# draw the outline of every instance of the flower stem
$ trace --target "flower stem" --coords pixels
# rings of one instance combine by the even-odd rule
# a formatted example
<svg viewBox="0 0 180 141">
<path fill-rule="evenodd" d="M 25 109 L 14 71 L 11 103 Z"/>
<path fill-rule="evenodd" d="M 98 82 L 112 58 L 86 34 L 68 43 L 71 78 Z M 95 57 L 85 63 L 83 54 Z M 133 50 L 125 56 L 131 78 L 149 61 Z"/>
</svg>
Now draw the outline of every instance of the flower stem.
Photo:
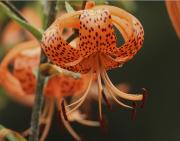
<svg viewBox="0 0 180 141">
<path fill-rule="evenodd" d="M 21 14 L 16 7 L 14 7 L 11 3 L 6 1 L 7 0 L 1 0 L 0 3 L 0 7 L 1 11 L 12 19 L 16 22 L 22 27 L 30 32 L 36 39 L 40 41 L 42 37 L 42 33 L 41 30 L 40 30 L 36 28 L 27 21 Z"/>
<path fill-rule="evenodd" d="M 38 73 L 37 84 L 36 90 L 35 103 L 33 109 L 31 121 L 31 129 L 30 127 L 31 132 L 30 134 L 29 141 L 38 141 L 39 139 L 39 121 L 42 107 L 43 103 L 43 88 L 45 80 L 45 76 L 42 75 L 39 69 Z M 56 6 L 56 1 L 51 1 L 51 4 L 48 15 L 46 25 L 44 25 L 45 30 L 52 22 L 55 18 L 55 14 L 56 14 L 55 10 Z M 47 58 L 44 53 L 42 49 L 41 50 L 40 65 L 47 62 Z"/>
<path fill-rule="evenodd" d="M 1 2 L 5 5 L 12 11 L 13 11 L 14 14 L 21 19 L 27 22 L 28 21 L 24 18 L 23 14 L 22 16 L 21 14 L 15 6 L 10 3 L 10 2 L 5 0 L 1 0 Z"/>
</svg>

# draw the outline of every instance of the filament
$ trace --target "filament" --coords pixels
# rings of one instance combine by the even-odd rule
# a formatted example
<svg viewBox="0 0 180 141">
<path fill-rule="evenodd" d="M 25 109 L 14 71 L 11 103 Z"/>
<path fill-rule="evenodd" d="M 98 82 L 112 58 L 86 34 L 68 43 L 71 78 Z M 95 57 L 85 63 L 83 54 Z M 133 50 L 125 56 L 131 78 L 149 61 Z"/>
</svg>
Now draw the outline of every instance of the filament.
<svg viewBox="0 0 180 141">
<path fill-rule="evenodd" d="M 125 104 L 116 98 L 112 92 L 108 87 L 107 89 L 108 93 L 110 94 L 115 101 L 115 103 L 116 101 L 118 105 L 119 104 L 121 106 L 128 108 L 133 108 L 130 106 Z"/>
<path fill-rule="evenodd" d="M 71 126 L 63 117 L 62 112 L 61 115 L 62 121 L 64 125 L 68 131 L 72 136 L 75 140 L 80 141 L 81 141 L 81 139 L 79 135 L 75 132 Z"/>
<path fill-rule="evenodd" d="M 98 126 L 97 127 L 100 125 L 99 122 L 95 121 L 88 120 L 82 119 L 78 120 L 80 119 L 75 120 L 79 123 L 83 125 L 90 126 L 96 126 L 94 127 Z"/>
<path fill-rule="evenodd" d="M 104 80 L 109 88 L 111 88 L 112 91 L 118 96 L 124 99 L 128 100 L 137 101 L 141 101 L 143 99 L 143 95 L 141 94 L 137 95 L 133 94 L 128 94 L 121 91 L 114 86 L 110 80 L 105 70 L 103 69 L 102 68 L 103 72 L 102 70 L 103 75 L 102 75 L 104 78 Z"/>
<path fill-rule="evenodd" d="M 102 100 L 102 87 L 101 78 L 99 70 L 97 70 L 97 74 L 98 88 L 98 96 L 99 110 L 99 115 L 100 121 L 102 118 L 102 102 L 101 104 Z"/>
<path fill-rule="evenodd" d="M 64 101 L 62 98 L 61 103 L 61 111 L 63 116 L 66 121 L 68 121 L 67 114 L 66 116 L 66 111 Z"/>
<path fill-rule="evenodd" d="M 40 138 L 40 141 L 45 141 L 46 138 L 48 134 L 51 124 L 53 114 L 54 110 L 54 99 L 52 98 L 49 99 L 48 97 L 49 102 L 48 105 L 49 108 L 47 116 L 45 119 L 45 126 L 43 130 L 42 134 Z"/>
<path fill-rule="evenodd" d="M 67 112 L 68 115 L 74 111 L 78 108 L 79 108 L 86 98 L 88 94 L 92 83 L 93 77 L 92 71 L 90 71 L 90 78 L 89 83 L 87 89 L 84 94 L 80 99 L 73 103 L 69 106 L 65 106 L 68 107 L 69 107 L 73 105 L 77 104 L 74 108 Z"/>
<path fill-rule="evenodd" d="M 75 140 L 80 141 L 81 141 L 81 139 L 77 133 L 76 133 L 68 122 L 65 118 L 62 111 L 61 110 L 60 114 L 62 121 L 64 125 L 67 130 L 72 136 Z M 62 109 L 61 105 L 58 104 L 58 108 L 61 109 Z M 64 103 L 65 105 L 65 100 Z M 62 100 L 61 99 L 61 101 L 62 101 Z"/>
</svg>

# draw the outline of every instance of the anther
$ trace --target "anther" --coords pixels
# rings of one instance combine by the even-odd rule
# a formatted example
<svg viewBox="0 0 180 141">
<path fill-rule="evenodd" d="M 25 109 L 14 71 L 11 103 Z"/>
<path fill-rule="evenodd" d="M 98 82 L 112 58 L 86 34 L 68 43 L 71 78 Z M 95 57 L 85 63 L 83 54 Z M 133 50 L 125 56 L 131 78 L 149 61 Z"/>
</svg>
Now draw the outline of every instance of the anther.
<svg viewBox="0 0 180 141">
<path fill-rule="evenodd" d="M 46 123 L 41 123 L 40 126 L 40 130 L 39 128 L 41 134 L 42 132 L 43 134 L 44 129 L 46 125 Z"/>
<path fill-rule="evenodd" d="M 131 112 L 131 117 L 132 121 L 134 121 L 136 117 L 137 112 L 136 108 L 137 106 L 136 102 L 133 102 L 132 105 L 133 108 Z"/>
<path fill-rule="evenodd" d="M 65 107 L 64 100 L 62 100 L 61 105 L 61 109 L 63 116 L 66 121 L 68 121 L 68 116 L 67 118 Z"/>
<path fill-rule="evenodd" d="M 109 100 L 108 99 L 105 94 L 103 90 L 102 92 L 102 96 L 107 106 L 111 111 L 112 109 L 112 107 Z"/>
<path fill-rule="evenodd" d="M 100 126 L 102 133 L 106 134 L 107 132 L 107 122 L 104 117 L 100 118 L 99 119 Z"/>
<path fill-rule="evenodd" d="M 142 88 L 143 94 L 143 98 L 141 103 L 140 106 L 142 109 L 144 107 L 147 99 L 148 93 L 148 91 L 144 88 Z"/>
</svg>

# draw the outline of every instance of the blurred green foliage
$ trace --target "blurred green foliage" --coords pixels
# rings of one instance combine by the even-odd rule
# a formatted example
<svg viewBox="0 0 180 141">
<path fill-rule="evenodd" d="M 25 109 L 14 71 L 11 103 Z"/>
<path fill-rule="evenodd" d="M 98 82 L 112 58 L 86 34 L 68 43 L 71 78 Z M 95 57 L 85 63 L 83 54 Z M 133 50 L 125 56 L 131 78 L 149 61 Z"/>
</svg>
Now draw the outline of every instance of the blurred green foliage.
<svg viewBox="0 0 180 141">
<path fill-rule="evenodd" d="M 25 139 L 19 134 L 10 130 L 5 128 L 4 126 L 0 125 L 0 132 L 3 130 L 5 130 L 9 132 L 4 136 L 6 137 L 4 137 L 6 141 L 26 141 L 26 139 Z"/>
<path fill-rule="evenodd" d="M 0 86 L 0 110 L 4 108 L 5 108 L 5 107 L 7 104 L 8 100 L 7 95 L 4 89 Z"/>
<path fill-rule="evenodd" d="M 65 6 L 66 10 L 68 13 L 73 12 L 75 11 L 71 5 L 67 2 L 65 0 Z"/>
</svg>

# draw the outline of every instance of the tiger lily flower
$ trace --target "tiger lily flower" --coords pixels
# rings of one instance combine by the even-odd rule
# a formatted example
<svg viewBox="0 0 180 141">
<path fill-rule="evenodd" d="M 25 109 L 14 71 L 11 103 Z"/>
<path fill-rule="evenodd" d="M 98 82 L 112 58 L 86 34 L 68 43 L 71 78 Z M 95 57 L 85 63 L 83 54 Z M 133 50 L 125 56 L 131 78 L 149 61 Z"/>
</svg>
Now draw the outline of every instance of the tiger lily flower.
<svg viewBox="0 0 180 141">
<path fill-rule="evenodd" d="M 132 108 L 134 107 L 125 104 L 116 97 L 123 99 L 133 101 L 142 101 L 144 98 L 144 94 L 128 94 L 121 91 L 114 86 L 108 76 L 106 71 L 115 68 L 120 67 L 127 62 L 132 59 L 142 46 L 144 38 L 144 33 L 143 28 L 141 24 L 138 19 L 129 13 L 119 8 L 111 6 L 104 5 L 100 6 L 93 6 L 89 9 L 74 12 L 66 14 L 56 19 L 54 23 L 46 30 L 42 39 L 41 46 L 45 53 L 52 63 L 63 68 L 68 70 L 85 74 L 89 75 L 89 82 L 86 90 L 83 96 L 76 101 L 65 107 L 67 108 L 71 108 L 71 110 L 65 113 L 69 114 L 81 106 L 81 105 L 85 100 L 88 95 L 94 76 L 97 78 L 98 90 L 99 112 L 100 121 L 102 121 L 102 111 L 101 100 L 104 93 L 103 90 L 102 79 L 104 83 L 107 91 L 117 103 L 124 107 L 128 108 Z M 62 32 L 64 28 L 74 28 L 79 30 L 79 36 L 76 40 L 76 46 L 71 46 L 62 36 Z M 122 35 L 124 39 L 125 43 L 117 48 L 116 37 L 114 30 L 114 26 L 119 30 Z"/>
</svg>

